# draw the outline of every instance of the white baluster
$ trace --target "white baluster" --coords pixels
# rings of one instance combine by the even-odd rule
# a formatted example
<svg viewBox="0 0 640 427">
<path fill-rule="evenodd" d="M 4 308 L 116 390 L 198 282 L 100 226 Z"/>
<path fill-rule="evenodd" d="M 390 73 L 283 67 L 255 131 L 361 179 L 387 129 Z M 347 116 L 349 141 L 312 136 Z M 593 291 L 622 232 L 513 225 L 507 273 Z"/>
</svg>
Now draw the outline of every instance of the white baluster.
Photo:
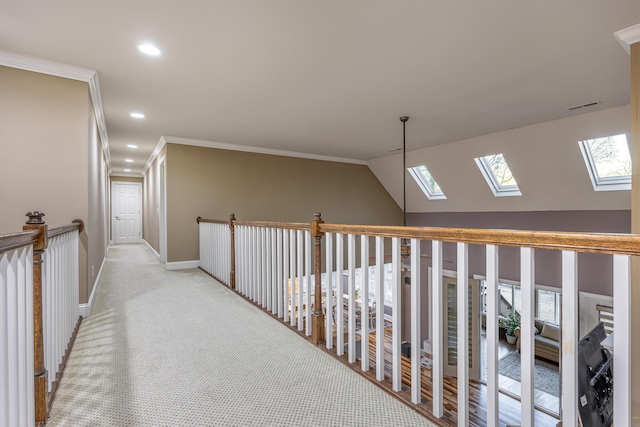
<svg viewBox="0 0 640 427">
<path fill-rule="evenodd" d="M 402 389 L 401 366 L 401 324 L 402 320 L 401 313 L 401 269 L 400 238 L 392 238 L 392 321 L 393 325 L 392 334 L 392 387 L 394 391 L 398 392 Z"/>
<path fill-rule="evenodd" d="M 469 425 L 469 333 L 468 329 L 469 321 L 469 317 L 468 308 L 469 304 L 468 281 L 468 244 L 459 241 L 457 244 L 457 364 L 458 406 L 458 426 L 463 427 Z"/>
<path fill-rule="evenodd" d="M 360 293 L 361 317 L 360 321 L 361 327 L 361 368 L 364 372 L 369 370 L 369 321 L 370 317 L 369 312 L 370 308 L 369 303 L 369 236 L 361 235 L 361 275 L 360 284 L 361 288 Z"/>
<path fill-rule="evenodd" d="M 375 271 L 376 305 L 376 377 L 378 381 L 384 381 L 384 322 L 385 324 L 384 314 L 384 241 L 382 237 L 376 235 L 376 262 Z"/>
<path fill-rule="evenodd" d="M 349 363 L 354 363 L 356 360 L 356 335 L 355 296 L 355 263 L 356 257 L 355 238 L 355 234 L 348 234 L 347 240 L 348 250 L 347 257 L 348 255 L 348 311 L 348 359 Z"/>
<path fill-rule="evenodd" d="M 333 332 L 334 328 L 333 317 L 334 309 L 337 309 L 337 307 L 334 308 L 333 301 L 333 237 L 332 233 L 325 233 L 326 268 L 325 278 L 326 276 L 326 298 L 325 305 L 326 309 L 325 320 L 325 335 L 326 348 L 331 349 L 333 348 Z M 321 273 L 316 271 L 316 275 Z"/>
<path fill-rule="evenodd" d="M 283 278 L 282 282 L 283 290 L 283 315 L 284 313 L 283 320 L 287 323 L 289 320 L 290 314 L 289 285 L 290 281 L 289 276 L 290 272 L 289 265 L 290 260 L 289 253 L 290 244 L 289 237 L 289 230 L 283 229 L 283 236 L 282 240 L 283 244 Z"/>
<path fill-rule="evenodd" d="M 411 385 L 411 390 L 412 402 L 415 404 L 421 403 L 421 351 L 422 343 L 420 322 L 421 324 L 421 285 L 420 256 L 421 252 L 420 241 L 416 239 L 411 239 L 411 280 L 410 284 L 411 288 L 411 376 L 412 380 Z"/>
<path fill-rule="evenodd" d="M 532 427 L 534 422 L 534 379 L 533 375 L 534 371 L 534 324 L 533 320 L 534 316 L 534 288 L 535 278 L 534 274 L 535 268 L 533 249 L 522 247 L 521 252 L 521 339 L 521 405 L 522 409 L 521 420 L 523 427 Z"/>
<path fill-rule="evenodd" d="M 499 388 L 498 365 L 498 350 L 499 332 L 498 317 L 499 313 L 498 306 L 499 297 L 498 290 L 499 257 L 498 256 L 499 248 L 495 245 L 486 245 L 486 303 L 487 307 L 486 322 L 487 340 L 487 426 L 498 427 L 499 417 Z"/>
<path fill-rule="evenodd" d="M 443 359 L 444 355 L 443 334 L 443 310 L 442 265 L 442 242 L 433 240 L 432 243 L 432 296 L 431 300 L 432 318 L 432 373 L 433 415 L 439 418 L 443 417 Z"/>
<path fill-rule="evenodd" d="M 303 230 L 297 230 L 297 300 L 298 330 L 302 331 L 304 327 L 304 304 L 303 300 L 304 286 L 304 273 L 303 269 L 304 257 L 304 251 Z"/>
<path fill-rule="evenodd" d="M 561 380 L 562 387 L 561 395 L 562 420 L 564 425 L 578 425 L 578 403 L 579 399 L 578 392 L 578 332 L 579 322 L 577 260 L 577 253 L 573 251 L 562 251 L 562 333 Z"/>
<path fill-rule="evenodd" d="M 307 230 L 304 232 L 305 242 L 305 276 L 304 274 L 305 290 L 305 319 L 306 335 L 311 336 L 312 332 L 311 309 L 311 299 L 312 289 L 311 280 L 312 270 L 311 266 L 312 248 L 311 240 L 312 241 L 311 231 Z M 315 273 L 317 274 L 321 274 L 321 270 Z"/>
<path fill-rule="evenodd" d="M 336 294 L 336 312 L 337 336 L 336 334 L 337 355 L 342 356 L 344 352 L 344 291 L 345 293 L 343 280 L 344 270 L 343 264 L 344 248 L 343 234 L 337 233 L 336 236 L 336 287 L 337 285 Z"/>
<path fill-rule="evenodd" d="M 614 402 L 615 426 L 631 426 L 631 420 L 631 338 L 631 275 L 630 256 L 624 255 L 613 255 L 613 276 L 614 290 L 613 295 L 614 325 L 615 331 L 613 335 L 614 345 L 613 350 L 615 357 L 615 368 L 613 372 L 614 396 Z"/>
</svg>

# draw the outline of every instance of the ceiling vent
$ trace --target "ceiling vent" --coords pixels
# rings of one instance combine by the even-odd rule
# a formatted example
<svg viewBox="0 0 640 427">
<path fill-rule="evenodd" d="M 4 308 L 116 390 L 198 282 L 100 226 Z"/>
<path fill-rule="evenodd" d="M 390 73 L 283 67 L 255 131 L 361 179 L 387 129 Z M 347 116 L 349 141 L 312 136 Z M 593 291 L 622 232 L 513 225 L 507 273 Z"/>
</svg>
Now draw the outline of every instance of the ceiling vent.
<svg viewBox="0 0 640 427">
<path fill-rule="evenodd" d="M 590 102 L 585 104 L 579 105 L 574 106 L 566 108 L 566 110 L 571 111 L 573 111 L 581 109 L 590 107 L 601 104 L 601 101 L 593 101 L 595 102 Z"/>
</svg>

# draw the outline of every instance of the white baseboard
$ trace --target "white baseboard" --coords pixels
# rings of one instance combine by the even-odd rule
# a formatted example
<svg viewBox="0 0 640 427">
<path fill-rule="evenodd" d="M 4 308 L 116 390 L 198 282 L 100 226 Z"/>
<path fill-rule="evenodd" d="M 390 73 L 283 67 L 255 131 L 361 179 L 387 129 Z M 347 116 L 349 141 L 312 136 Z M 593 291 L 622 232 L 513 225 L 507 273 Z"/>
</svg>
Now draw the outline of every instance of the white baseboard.
<svg viewBox="0 0 640 427">
<path fill-rule="evenodd" d="M 95 300 L 101 282 L 101 278 L 106 260 L 106 254 L 103 259 L 91 293 L 88 303 L 79 304 L 79 311 L 81 316 L 86 317 L 90 316 Z M 107 254 L 110 247 L 107 247 Z"/>
<path fill-rule="evenodd" d="M 160 255 L 159 254 L 147 241 L 143 239 L 143 241 L 149 249 L 150 249 L 157 259 L 160 259 Z"/>
<path fill-rule="evenodd" d="M 167 270 L 171 270 L 192 269 L 197 268 L 201 265 L 199 260 L 192 260 L 190 261 L 172 262 L 168 262 L 165 264 Z"/>
</svg>

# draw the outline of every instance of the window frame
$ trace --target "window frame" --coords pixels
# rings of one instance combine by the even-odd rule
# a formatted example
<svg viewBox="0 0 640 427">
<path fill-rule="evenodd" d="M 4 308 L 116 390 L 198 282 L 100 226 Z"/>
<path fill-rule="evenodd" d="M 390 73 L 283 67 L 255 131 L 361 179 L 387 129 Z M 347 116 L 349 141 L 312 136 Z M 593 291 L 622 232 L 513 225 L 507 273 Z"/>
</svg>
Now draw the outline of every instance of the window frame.
<svg viewBox="0 0 640 427">
<path fill-rule="evenodd" d="M 442 200 L 446 199 L 446 196 L 442 190 L 436 190 L 431 188 L 429 184 L 424 175 L 420 172 L 419 168 L 424 167 L 427 172 L 433 179 L 437 184 L 437 182 L 433 176 L 429 171 L 426 165 L 420 165 L 416 166 L 407 168 L 408 171 L 423 192 L 429 200 Z"/>
<path fill-rule="evenodd" d="M 513 176 L 511 169 L 506 161 L 506 159 L 502 153 L 499 153 L 478 157 L 474 159 L 477 165 L 493 193 L 495 197 L 523 196 L 517 184 L 505 185 L 500 185 L 498 182 L 494 172 L 486 158 L 498 155 L 502 156 L 505 162 L 505 164 Z"/>
<path fill-rule="evenodd" d="M 589 175 L 594 191 L 620 191 L 631 190 L 632 180 L 632 175 L 626 175 L 615 177 L 600 177 L 597 170 L 597 166 L 588 143 L 588 142 L 601 138 L 592 138 L 590 139 L 578 141 L 579 146 Z M 624 135 L 628 145 L 628 139 L 626 134 L 618 134 L 620 135 Z M 613 135 L 610 137 L 619 136 L 617 135 Z"/>
</svg>

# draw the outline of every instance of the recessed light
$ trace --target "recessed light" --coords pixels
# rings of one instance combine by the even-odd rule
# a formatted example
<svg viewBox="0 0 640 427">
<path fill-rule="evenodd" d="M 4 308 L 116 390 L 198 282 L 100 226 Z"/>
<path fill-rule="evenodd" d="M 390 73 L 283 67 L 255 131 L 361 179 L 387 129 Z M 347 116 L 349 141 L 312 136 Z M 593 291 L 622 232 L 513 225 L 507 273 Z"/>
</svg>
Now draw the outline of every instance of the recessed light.
<svg viewBox="0 0 640 427">
<path fill-rule="evenodd" d="M 130 116 L 134 118 L 141 119 L 145 117 L 144 114 L 137 112 L 134 112 L 130 113 Z"/>
<path fill-rule="evenodd" d="M 131 159 L 125 159 L 125 162 L 129 163 L 133 163 L 133 160 Z"/>
<path fill-rule="evenodd" d="M 161 51 L 155 46 L 151 44 L 142 44 L 138 46 L 139 50 L 144 53 L 151 56 L 157 56 L 161 55 Z"/>
<path fill-rule="evenodd" d="M 127 147 L 133 149 L 139 148 L 138 147 L 138 146 L 134 144 L 127 144 Z"/>
<path fill-rule="evenodd" d="M 131 169 L 124 169 L 124 172 L 131 172 Z"/>
</svg>

